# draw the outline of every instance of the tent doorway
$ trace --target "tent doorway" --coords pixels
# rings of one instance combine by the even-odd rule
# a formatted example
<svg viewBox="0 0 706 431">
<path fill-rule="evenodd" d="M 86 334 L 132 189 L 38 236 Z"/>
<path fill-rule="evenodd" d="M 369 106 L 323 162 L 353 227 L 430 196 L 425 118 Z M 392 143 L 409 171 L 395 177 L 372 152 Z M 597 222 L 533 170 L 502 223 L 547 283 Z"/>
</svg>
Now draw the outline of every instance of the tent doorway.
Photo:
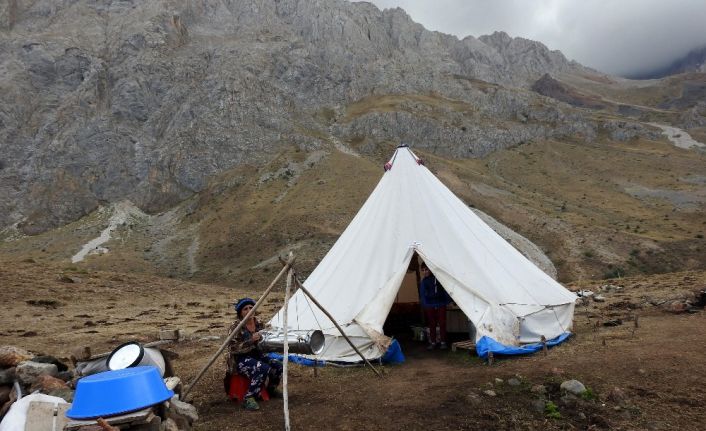
<svg viewBox="0 0 706 431">
<path fill-rule="evenodd" d="M 412 257 L 393 304 L 383 327 L 385 335 L 395 338 L 406 344 L 415 341 L 421 342 L 426 340 L 426 334 L 421 338 L 419 332 L 423 333 L 427 325 L 421 305 L 419 295 L 419 286 L 422 278 L 421 267 L 424 260 L 415 252 Z M 447 306 L 446 323 L 449 341 L 456 341 L 474 339 L 475 333 L 472 324 L 462 310 L 453 302 Z"/>
</svg>

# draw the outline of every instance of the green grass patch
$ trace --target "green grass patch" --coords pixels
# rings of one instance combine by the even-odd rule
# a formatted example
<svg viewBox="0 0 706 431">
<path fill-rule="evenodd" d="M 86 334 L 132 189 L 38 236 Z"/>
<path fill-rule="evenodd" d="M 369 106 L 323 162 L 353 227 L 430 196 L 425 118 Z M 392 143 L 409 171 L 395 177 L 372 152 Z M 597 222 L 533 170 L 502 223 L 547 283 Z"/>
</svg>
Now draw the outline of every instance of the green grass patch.
<svg viewBox="0 0 706 431">
<path fill-rule="evenodd" d="M 548 401 L 545 405 L 545 417 L 552 419 L 561 419 L 562 417 L 557 405 L 551 401 Z"/>
</svg>

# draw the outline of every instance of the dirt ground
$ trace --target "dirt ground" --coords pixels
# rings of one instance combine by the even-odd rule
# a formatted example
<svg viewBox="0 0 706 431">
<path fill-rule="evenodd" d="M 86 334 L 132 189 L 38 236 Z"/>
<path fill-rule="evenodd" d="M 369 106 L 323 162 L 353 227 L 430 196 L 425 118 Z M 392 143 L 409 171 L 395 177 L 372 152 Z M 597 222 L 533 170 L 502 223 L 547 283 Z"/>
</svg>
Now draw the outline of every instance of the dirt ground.
<svg viewBox="0 0 706 431">
<path fill-rule="evenodd" d="M 401 338 L 401 344 L 408 361 L 400 365 L 380 367 L 385 376 L 381 379 L 365 368 L 324 368 L 317 371 L 292 364 L 289 375 L 289 407 L 293 429 L 375 430 L 380 429 L 600 429 L 701 430 L 706 422 L 706 314 L 702 309 L 679 313 L 678 305 L 694 291 L 706 288 L 706 272 L 687 272 L 609 281 L 620 288 L 603 293 L 607 302 L 576 306 L 575 336 L 547 354 L 500 360 L 490 367 L 469 351 L 427 352 L 420 343 Z M 105 272 L 84 272 L 26 262 L 0 262 L 0 286 L 4 311 L 0 315 L 0 345 L 9 344 L 67 359 L 72 346 L 90 345 L 94 352 L 107 351 L 128 340 L 152 341 L 160 328 L 182 328 L 187 339 L 169 347 L 181 356 L 175 363 L 176 373 L 188 383 L 219 346 L 233 316 L 230 301 L 245 294 L 256 296 L 255 287 L 248 292 L 216 285 L 197 284 L 166 278 Z M 264 401 L 259 412 L 247 412 L 226 399 L 222 390 L 223 362 L 219 360 L 191 393 L 200 414 L 196 430 L 258 429 L 278 430 L 283 428 L 283 400 Z M 573 377 L 586 385 L 592 394 L 584 399 L 562 399 L 558 384 Z M 532 387 L 540 384 L 546 387 L 546 400 L 554 402 L 561 417 L 549 418 Z M 281 289 L 265 306 L 261 315 L 264 320 L 281 305 Z M 570 287 L 595 290 L 608 281 L 587 281 Z M 515 387 L 507 383 L 513 376 L 521 383 Z M 495 397 L 483 393 L 492 388 Z"/>
</svg>

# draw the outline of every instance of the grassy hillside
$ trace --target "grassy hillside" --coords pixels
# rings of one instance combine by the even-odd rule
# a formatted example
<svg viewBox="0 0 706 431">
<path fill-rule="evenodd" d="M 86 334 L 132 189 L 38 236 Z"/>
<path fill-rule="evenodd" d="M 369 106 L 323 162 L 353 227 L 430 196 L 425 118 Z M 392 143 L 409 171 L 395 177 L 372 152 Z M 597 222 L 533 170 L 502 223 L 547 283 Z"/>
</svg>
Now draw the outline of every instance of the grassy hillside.
<svg viewBox="0 0 706 431">
<path fill-rule="evenodd" d="M 558 268 L 560 279 L 569 280 L 704 268 L 706 221 L 705 165 L 703 152 L 679 149 L 665 142 L 641 140 L 614 142 L 602 137 L 599 141 L 535 142 L 495 153 L 483 159 L 452 160 L 417 151 L 447 186 L 466 202 L 486 212 L 541 246 Z M 236 285 L 258 283 L 270 278 L 279 265 L 277 257 L 292 249 L 298 254 L 300 272 L 309 273 L 349 223 L 383 174 L 382 166 L 394 149 L 393 143 L 380 143 L 372 153 L 359 157 L 334 150 L 307 153 L 291 148 L 280 153 L 271 163 L 261 167 L 245 166 L 213 179 L 207 188 L 166 214 L 137 216 L 115 230 L 107 244 L 109 254 L 89 255 L 83 263 L 71 264 L 69 258 L 106 226 L 110 211 L 97 212 L 75 223 L 41 235 L 1 243 L 0 253 L 10 259 L 61 262 L 68 267 L 143 272 Z"/>
</svg>

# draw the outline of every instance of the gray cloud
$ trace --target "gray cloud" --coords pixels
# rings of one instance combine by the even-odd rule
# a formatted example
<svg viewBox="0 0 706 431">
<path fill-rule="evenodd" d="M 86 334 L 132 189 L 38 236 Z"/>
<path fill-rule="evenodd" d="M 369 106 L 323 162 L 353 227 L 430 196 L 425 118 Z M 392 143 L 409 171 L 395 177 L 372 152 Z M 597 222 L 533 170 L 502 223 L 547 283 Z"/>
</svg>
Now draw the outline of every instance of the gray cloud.
<svg viewBox="0 0 706 431">
<path fill-rule="evenodd" d="M 456 35 L 461 38 L 469 35 L 478 36 L 498 30 L 504 31 L 514 37 L 522 37 L 540 41 L 552 49 L 561 50 L 567 57 L 588 66 L 611 74 L 628 75 L 645 72 L 668 64 L 693 49 L 706 45 L 706 1 L 701 0 L 453 0 L 371 0 L 380 8 L 401 7 L 415 20 L 429 29 Z"/>
</svg>

